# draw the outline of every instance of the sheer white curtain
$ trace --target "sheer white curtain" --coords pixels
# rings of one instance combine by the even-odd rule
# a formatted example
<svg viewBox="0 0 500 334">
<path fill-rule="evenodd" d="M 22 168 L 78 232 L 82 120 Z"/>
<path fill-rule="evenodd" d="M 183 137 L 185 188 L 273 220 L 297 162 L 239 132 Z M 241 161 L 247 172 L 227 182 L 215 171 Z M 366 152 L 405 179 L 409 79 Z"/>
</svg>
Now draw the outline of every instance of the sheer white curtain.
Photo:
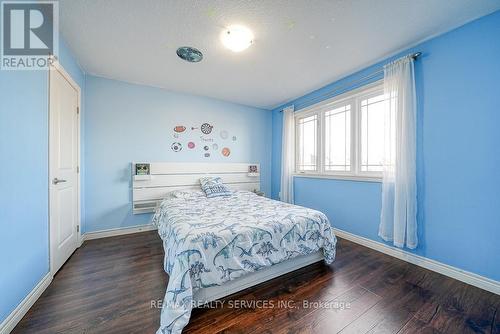
<svg viewBox="0 0 500 334">
<path fill-rule="evenodd" d="M 416 248 L 418 243 L 416 214 L 417 210 L 416 165 L 416 101 L 414 67 L 412 56 L 406 56 L 384 66 L 384 90 L 388 100 L 388 106 L 385 119 L 385 138 L 384 167 L 382 189 L 382 201 L 381 220 L 379 228 L 379 236 L 388 241 L 392 241 L 395 246 L 399 247 Z"/>
<path fill-rule="evenodd" d="M 294 133 L 295 129 L 294 114 L 294 106 L 289 106 L 283 110 L 283 119 L 282 142 L 282 153 L 281 176 L 281 192 L 280 199 L 285 202 L 293 204 L 294 200 L 293 181 L 293 175 L 295 160 L 295 148 Z"/>
</svg>

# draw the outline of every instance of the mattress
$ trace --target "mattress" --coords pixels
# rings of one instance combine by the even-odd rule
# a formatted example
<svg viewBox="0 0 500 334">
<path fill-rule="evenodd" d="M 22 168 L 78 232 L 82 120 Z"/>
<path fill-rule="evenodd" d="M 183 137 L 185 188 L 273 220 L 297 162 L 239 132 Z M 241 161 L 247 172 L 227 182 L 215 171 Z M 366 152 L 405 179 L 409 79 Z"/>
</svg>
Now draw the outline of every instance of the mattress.
<svg viewBox="0 0 500 334">
<path fill-rule="evenodd" d="M 201 192 L 187 192 L 163 201 L 153 217 L 153 222 L 158 228 L 158 232 L 163 241 L 165 253 L 164 267 L 169 276 L 168 286 L 162 306 L 160 328 L 157 333 L 180 333 L 188 322 L 194 305 L 193 293 L 199 289 L 218 286 L 242 276 L 299 256 L 307 255 L 322 250 L 325 262 L 330 263 L 334 261 L 336 239 L 327 217 L 319 211 L 268 199 L 245 191 L 238 191 L 227 197 L 208 198 Z"/>
</svg>

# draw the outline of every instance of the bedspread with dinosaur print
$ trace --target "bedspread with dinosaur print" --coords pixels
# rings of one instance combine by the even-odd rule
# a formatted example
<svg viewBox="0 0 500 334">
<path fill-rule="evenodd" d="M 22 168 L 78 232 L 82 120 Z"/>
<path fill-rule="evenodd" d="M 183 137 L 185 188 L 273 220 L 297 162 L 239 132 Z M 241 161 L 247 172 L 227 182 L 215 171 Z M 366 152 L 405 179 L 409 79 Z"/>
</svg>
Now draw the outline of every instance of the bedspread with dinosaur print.
<svg viewBox="0 0 500 334">
<path fill-rule="evenodd" d="M 236 191 L 231 196 L 208 198 L 200 192 L 184 193 L 184 196 L 168 198 L 161 203 L 153 217 L 153 222 L 158 228 L 158 232 L 163 241 L 165 253 L 164 267 L 169 276 L 168 285 L 161 312 L 161 325 L 157 334 L 180 333 L 189 321 L 193 305 L 193 293 L 198 289 L 220 285 L 250 272 L 254 272 L 298 256 L 307 255 L 322 249 L 326 263 L 334 262 L 336 239 L 327 216 L 318 211 L 265 198 L 250 192 Z"/>
</svg>

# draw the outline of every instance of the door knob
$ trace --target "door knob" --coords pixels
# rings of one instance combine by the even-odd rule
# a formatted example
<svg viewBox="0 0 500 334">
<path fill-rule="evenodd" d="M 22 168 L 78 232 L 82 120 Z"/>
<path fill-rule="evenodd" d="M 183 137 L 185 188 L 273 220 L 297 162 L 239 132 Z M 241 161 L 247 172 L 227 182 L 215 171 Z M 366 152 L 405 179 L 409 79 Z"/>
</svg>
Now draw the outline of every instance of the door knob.
<svg viewBox="0 0 500 334">
<path fill-rule="evenodd" d="M 52 182 L 55 186 L 56 185 L 59 183 L 66 182 L 66 180 L 62 179 L 54 178 Z"/>
</svg>

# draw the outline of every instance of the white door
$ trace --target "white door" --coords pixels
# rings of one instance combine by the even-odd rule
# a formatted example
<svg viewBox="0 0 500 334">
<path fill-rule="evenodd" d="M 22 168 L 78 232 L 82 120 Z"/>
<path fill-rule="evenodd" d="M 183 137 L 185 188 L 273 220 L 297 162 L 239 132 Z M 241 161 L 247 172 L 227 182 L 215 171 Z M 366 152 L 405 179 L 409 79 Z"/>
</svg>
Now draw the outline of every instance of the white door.
<svg viewBox="0 0 500 334">
<path fill-rule="evenodd" d="M 78 147 L 79 143 L 78 128 L 78 111 L 79 89 L 64 72 L 56 67 L 52 67 L 50 71 L 49 110 L 49 168 L 50 208 L 50 237 L 51 271 L 54 275 L 76 249 L 79 241 L 78 222 L 79 212 L 78 200 L 79 202 L 78 165 L 79 154 Z"/>
</svg>

